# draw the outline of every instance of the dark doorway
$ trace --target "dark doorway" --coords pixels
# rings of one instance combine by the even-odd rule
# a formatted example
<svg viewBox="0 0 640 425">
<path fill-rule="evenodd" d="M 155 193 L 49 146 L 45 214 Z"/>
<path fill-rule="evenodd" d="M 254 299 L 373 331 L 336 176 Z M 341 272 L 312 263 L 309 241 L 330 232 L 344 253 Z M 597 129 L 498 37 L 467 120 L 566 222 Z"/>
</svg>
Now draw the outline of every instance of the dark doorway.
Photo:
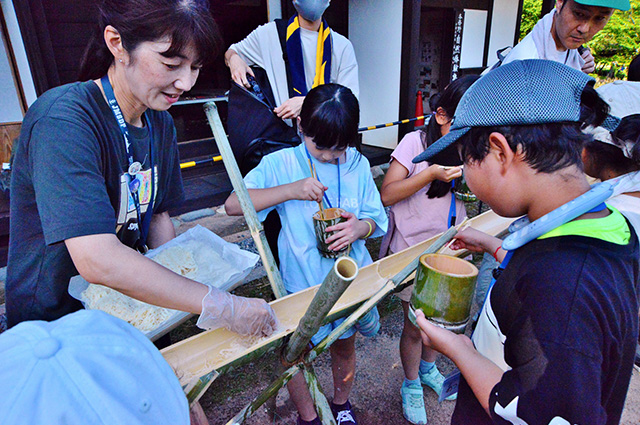
<svg viewBox="0 0 640 425">
<path fill-rule="evenodd" d="M 429 98 L 443 89 L 449 83 L 451 76 L 456 11 L 452 8 L 442 7 L 421 7 L 413 9 L 412 25 L 405 25 L 403 40 L 402 71 L 400 105 L 400 117 L 407 118 L 415 116 L 417 91 L 421 91 L 423 100 L 423 110 L 425 114 L 430 113 Z M 400 138 L 414 129 L 413 123 L 400 126 L 399 134 Z"/>
</svg>

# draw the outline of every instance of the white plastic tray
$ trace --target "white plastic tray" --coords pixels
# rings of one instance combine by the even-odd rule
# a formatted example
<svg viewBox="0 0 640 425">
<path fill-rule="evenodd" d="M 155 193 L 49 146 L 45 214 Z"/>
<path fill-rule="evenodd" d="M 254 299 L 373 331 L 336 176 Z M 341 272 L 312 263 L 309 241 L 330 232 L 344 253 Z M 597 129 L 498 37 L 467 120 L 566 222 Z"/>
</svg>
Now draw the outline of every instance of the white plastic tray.
<svg viewBox="0 0 640 425">
<path fill-rule="evenodd" d="M 148 252 L 145 256 L 152 258 L 165 250 L 174 246 L 187 244 L 192 241 L 197 241 L 205 244 L 221 257 L 223 262 L 230 266 L 225 273 L 218 273 L 217 261 L 207 261 L 215 258 L 211 254 L 207 255 L 207 250 L 192 254 L 198 267 L 197 274 L 194 280 L 229 291 L 241 285 L 259 259 L 258 255 L 241 249 L 236 245 L 228 242 L 204 227 L 198 225 L 161 246 Z M 186 312 L 177 312 L 154 330 L 144 333 L 151 340 L 155 340 L 172 330 L 193 315 Z M 70 280 L 68 292 L 73 297 L 84 303 L 81 296 L 82 292 L 90 285 L 85 279 L 78 275 Z"/>
</svg>

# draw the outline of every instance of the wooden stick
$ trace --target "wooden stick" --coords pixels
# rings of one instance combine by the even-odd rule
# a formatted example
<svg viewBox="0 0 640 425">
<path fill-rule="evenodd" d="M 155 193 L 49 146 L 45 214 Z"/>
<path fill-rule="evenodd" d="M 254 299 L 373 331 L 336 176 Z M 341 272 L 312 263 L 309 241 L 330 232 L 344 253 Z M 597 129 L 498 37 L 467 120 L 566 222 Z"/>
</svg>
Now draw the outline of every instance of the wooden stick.
<svg viewBox="0 0 640 425">
<path fill-rule="evenodd" d="M 457 228 L 457 232 L 456 234 L 461 232 L 469 227 L 470 227 L 471 224 L 468 217 L 466 217 L 464 221 L 455 228 Z M 444 251 L 450 247 L 456 239 L 454 236 L 447 244 L 437 251 L 439 253 Z"/>
<path fill-rule="evenodd" d="M 310 169 L 311 175 L 312 178 L 316 178 L 315 168 L 311 161 L 310 157 L 308 160 Z M 321 220 L 325 220 L 324 210 L 322 205 L 322 201 L 319 201 L 318 203 L 320 215 Z"/>
</svg>

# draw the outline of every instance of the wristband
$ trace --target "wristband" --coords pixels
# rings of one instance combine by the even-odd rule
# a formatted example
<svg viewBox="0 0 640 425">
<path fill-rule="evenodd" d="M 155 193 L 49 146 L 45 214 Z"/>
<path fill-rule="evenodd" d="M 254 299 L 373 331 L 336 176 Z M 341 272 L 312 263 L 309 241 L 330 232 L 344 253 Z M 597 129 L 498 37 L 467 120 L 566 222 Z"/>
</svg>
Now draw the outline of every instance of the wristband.
<svg viewBox="0 0 640 425">
<path fill-rule="evenodd" d="M 367 220 L 363 220 L 369 225 L 369 230 L 365 236 L 362 238 L 364 239 L 368 238 L 373 232 L 373 228 L 371 222 Z"/>
<path fill-rule="evenodd" d="M 494 254 L 493 252 L 493 256 L 497 261 L 501 261 L 497 258 L 497 255 L 498 251 L 502 248 L 501 245 L 495 250 Z"/>
</svg>

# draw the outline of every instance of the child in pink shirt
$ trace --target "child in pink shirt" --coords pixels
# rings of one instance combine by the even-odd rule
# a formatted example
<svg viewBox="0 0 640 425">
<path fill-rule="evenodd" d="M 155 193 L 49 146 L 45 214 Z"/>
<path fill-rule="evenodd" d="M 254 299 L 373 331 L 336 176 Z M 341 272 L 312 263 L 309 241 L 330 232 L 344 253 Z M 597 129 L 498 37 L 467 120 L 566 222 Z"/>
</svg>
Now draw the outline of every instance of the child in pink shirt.
<svg viewBox="0 0 640 425">
<path fill-rule="evenodd" d="M 412 159 L 441 137 L 448 133 L 455 110 L 462 95 L 479 77 L 467 76 L 454 81 L 446 87 L 433 107 L 434 112 L 425 129 L 412 132 L 404 137 L 392 154 L 392 159 L 381 188 L 381 198 L 385 206 L 392 205 L 388 231 L 382 246 L 381 256 L 403 250 L 442 232 L 451 226 L 461 222 L 466 216 L 464 202 L 455 199 L 452 189 L 452 182 L 463 175 L 461 167 L 449 167 L 457 158 L 436 157 L 436 163 L 421 162 L 414 165 Z M 400 342 L 400 355 L 405 375 L 401 391 L 404 417 L 413 424 L 427 424 L 422 385 L 429 385 L 438 395 L 442 392 L 443 377 L 435 365 L 436 352 L 423 346 L 419 330 L 409 320 L 407 314 L 409 303 L 413 288 L 413 284 L 397 294 L 402 301 L 404 313 L 404 326 Z"/>
</svg>

